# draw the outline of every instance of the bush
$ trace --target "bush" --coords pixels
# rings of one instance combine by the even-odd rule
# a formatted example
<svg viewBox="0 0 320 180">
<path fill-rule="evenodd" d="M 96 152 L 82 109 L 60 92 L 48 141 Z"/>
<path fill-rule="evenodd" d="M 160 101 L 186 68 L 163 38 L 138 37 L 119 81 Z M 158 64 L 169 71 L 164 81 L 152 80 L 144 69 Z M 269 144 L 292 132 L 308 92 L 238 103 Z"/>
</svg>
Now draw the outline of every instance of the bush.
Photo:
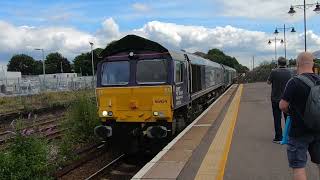
<svg viewBox="0 0 320 180">
<path fill-rule="evenodd" d="M 266 82 L 272 70 L 273 69 L 277 66 L 276 65 L 275 63 L 271 63 L 265 62 L 261 64 L 253 70 L 246 73 L 246 76 L 240 78 L 240 82 L 244 83 L 261 82 Z"/>
<path fill-rule="evenodd" d="M 8 148 L 4 151 L 0 152 L 0 179 L 52 179 L 46 174 L 49 169 L 48 147 L 46 141 L 40 138 L 34 136 L 26 137 L 18 134 L 14 140 L 10 144 Z"/>
<path fill-rule="evenodd" d="M 67 122 L 66 124 L 68 129 L 68 133 L 67 134 L 74 136 L 75 136 L 74 139 L 79 141 L 80 142 L 86 142 L 91 139 L 90 138 L 94 136 L 94 129 L 99 123 L 99 119 L 97 113 L 97 108 L 95 102 L 91 100 L 88 96 L 80 96 L 70 108 L 67 114 Z"/>
<path fill-rule="evenodd" d="M 63 124 L 63 128 L 67 129 L 66 133 L 61 141 L 60 146 L 59 153 L 61 157 L 60 161 L 64 161 L 75 158 L 73 151 L 74 147 L 82 144 L 86 144 L 90 142 L 94 142 L 95 137 L 94 134 L 94 129 L 99 123 L 99 119 L 97 113 L 97 108 L 95 102 L 88 96 L 78 96 L 78 99 L 70 106 L 64 123 Z"/>
</svg>

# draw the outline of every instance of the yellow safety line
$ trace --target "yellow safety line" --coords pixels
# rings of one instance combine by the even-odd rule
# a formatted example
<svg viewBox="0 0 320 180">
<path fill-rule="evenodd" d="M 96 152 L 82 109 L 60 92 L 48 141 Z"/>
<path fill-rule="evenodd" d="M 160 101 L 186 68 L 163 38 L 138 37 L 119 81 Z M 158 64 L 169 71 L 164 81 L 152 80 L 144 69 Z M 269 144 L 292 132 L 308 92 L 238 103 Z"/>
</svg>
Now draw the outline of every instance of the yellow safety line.
<svg viewBox="0 0 320 180">
<path fill-rule="evenodd" d="M 243 89 L 243 85 L 241 84 L 238 89 L 233 99 L 222 123 L 219 128 L 215 138 L 214 138 L 204 159 L 198 171 L 195 179 L 199 180 L 210 179 L 223 180 L 225 168 L 231 144 L 233 133 L 235 126 L 238 114 L 241 97 Z"/>
</svg>

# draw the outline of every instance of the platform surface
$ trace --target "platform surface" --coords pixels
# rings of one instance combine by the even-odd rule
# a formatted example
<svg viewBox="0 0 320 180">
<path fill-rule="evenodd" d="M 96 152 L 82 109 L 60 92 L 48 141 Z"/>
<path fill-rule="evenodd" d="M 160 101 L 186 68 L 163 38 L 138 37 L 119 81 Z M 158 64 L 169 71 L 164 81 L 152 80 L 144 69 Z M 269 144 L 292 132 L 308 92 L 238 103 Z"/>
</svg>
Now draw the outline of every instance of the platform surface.
<svg viewBox="0 0 320 180">
<path fill-rule="evenodd" d="M 136 175 L 133 179 L 175 179 L 190 180 L 194 179 L 205 180 L 219 180 L 223 179 L 228 180 L 288 180 L 292 179 L 291 170 L 288 165 L 285 145 L 274 144 L 272 141 L 274 135 L 272 111 L 270 100 L 270 86 L 265 83 L 254 83 L 237 86 L 233 86 L 217 101 L 193 123 L 190 125 L 180 134 L 140 171 Z M 316 166 L 309 161 L 307 167 L 308 179 L 315 180 L 318 178 L 318 172 Z"/>
<path fill-rule="evenodd" d="M 270 86 L 265 83 L 253 83 L 251 84 L 245 84 L 243 93 L 241 99 L 239 112 L 230 150 L 224 175 L 224 180 L 288 180 L 292 179 L 292 170 L 288 167 L 288 163 L 286 151 L 286 145 L 282 145 L 271 143 L 274 136 L 272 109 L 270 99 L 271 90 Z M 308 179 L 313 180 L 317 179 L 318 172 L 316 166 L 309 161 L 308 164 L 307 171 Z"/>
</svg>

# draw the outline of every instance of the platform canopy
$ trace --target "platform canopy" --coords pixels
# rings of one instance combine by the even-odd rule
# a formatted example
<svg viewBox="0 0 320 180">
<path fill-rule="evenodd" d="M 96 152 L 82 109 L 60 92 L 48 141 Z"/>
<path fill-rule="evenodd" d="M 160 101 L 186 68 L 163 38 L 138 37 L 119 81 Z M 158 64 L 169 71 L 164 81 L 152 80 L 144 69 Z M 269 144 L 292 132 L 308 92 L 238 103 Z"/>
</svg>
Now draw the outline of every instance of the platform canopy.
<svg viewBox="0 0 320 180">
<path fill-rule="evenodd" d="M 168 49 L 167 49 L 158 43 L 141 37 L 136 35 L 128 35 L 118 40 L 111 43 L 101 52 L 100 57 L 105 57 L 110 56 L 117 53 L 127 51 L 142 51 L 140 50 L 147 51 L 153 51 L 161 53 L 164 52 L 168 52 Z"/>
</svg>

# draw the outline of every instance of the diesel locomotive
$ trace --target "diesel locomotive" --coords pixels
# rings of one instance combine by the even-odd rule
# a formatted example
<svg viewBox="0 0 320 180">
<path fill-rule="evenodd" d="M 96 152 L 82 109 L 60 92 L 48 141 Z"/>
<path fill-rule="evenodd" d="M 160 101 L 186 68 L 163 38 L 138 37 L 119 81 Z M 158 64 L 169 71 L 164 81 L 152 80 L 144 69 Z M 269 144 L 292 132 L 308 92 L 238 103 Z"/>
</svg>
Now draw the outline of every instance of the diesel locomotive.
<svg viewBox="0 0 320 180">
<path fill-rule="evenodd" d="M 97 86 L 96 90 L 98 106 L 98 112 L 102 125 L 95 128 L 95 133 L 101 137 L 107 138 L 119 134 L 125 133 L 135 136 L 146 136 L 150 138 L 162 138 L 173 135 L 180 131 L 189 123 L 225 90 L 229 86 L 233 83 L 237 75 L 236 70 L 232 68 L 183 51 L 173 51 L 166 48 L 158 43 L 135 35 L 128 35 L 119 40 L 112 43 L 103 50 L 100 55 L 104 59 L 97 65 Z"/>
</svg>

